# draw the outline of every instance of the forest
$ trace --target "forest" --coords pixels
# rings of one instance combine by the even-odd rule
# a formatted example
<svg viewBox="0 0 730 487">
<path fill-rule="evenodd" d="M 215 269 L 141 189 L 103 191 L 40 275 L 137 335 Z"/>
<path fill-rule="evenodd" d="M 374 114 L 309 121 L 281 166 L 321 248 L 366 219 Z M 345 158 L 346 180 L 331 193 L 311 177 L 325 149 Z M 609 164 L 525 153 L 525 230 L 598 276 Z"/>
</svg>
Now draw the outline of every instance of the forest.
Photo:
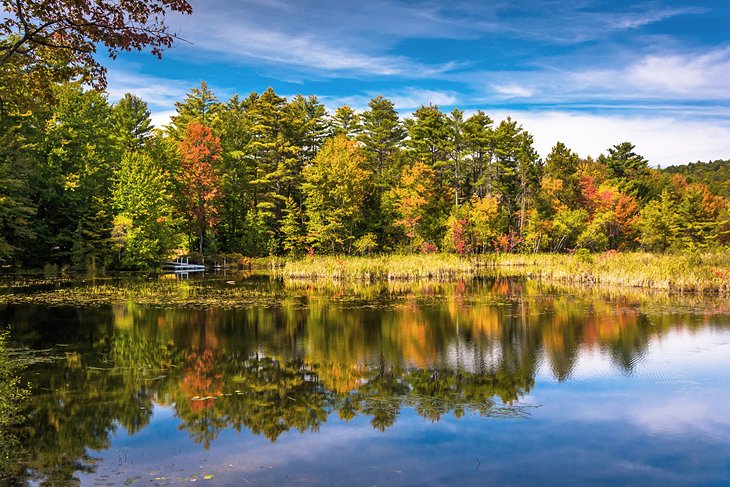
<svg viewBox="0 0 730 487">
<path fill-rule="evenodd" d="M 204 82 L 179 101 L 168 125 L 154 128 L 146 102 L 130 93 L 115 101 L 106 93 L 106 68 L 95 54 L 103 46 L 113 60 L 122 52 L 148 50 L 158 57 L 179 38 L 165 23 L 166 13 L 191 14 L 193 9 L 185 0 L 130 0 L 124 3 L 20 0 L 5 4 L 0 24 L 0 267 L 37 269 L 49 264 L 79 268 L 132 269 L 155 267 L 172 256 L 189 255 L 195 260 L 265 256 L 348 255 L 449 252 L 464 256 L 473 254 L 629 250 L 660 252 L 719 248 L 730 241 L 727 177 L 728 160 L 658 170 L 636 151 L 633 143 L 620 141 L 596 158 L 583 158 L 558 141 L 543 161 L 533 147 L 533 137 L 516 119 L 494 120 L 484 110 L 443 110 L 431 104 L 406 115 L 384 96 L 373 97 L 364 111 L 341 105 L 330 114 L 316 95 L 280 96 L 272 88 L 220 101 Z"/>
<path fill-rule="evenodd" d="M 212 258 L 222 254 L 240 256 L 449 252 L 464 255 L 497 252 L 564 252 L 579 249 L 594 251 L 641 249 L 654 252 L 716 248 L 730 241 L 729 206 L 722 183 L 702 164 L 655 170 L 630 142 L 618 143 L 596 158 L 583 158 L 558 141 L 543 161 L 533 149 L 533 136 L 512 118 L 497 122 L 483 111 L 442 110 L 436 105 L 423 106 L 405 118 L 389 99 L 375 96 L 361 113 L 345 105 L 330 114 L 316 96 L 281 97 L 273 89 L 220 101 L 204 82 L 176 104 L 176 113 L 166 127 L 153 128 L 146 102 L 129 94 L 112 104 L 105 93 L 72 81 L 54 85 L 50 103 L 26 113 L 0 112 L 0 230 L 0 260 L 6 265 L 37 267 L 50 263 L 81 267 L 152 268 L 176 253 Z M 718 161 L 711 166 L 727 171 L 727 162 Z"/>
</svg>

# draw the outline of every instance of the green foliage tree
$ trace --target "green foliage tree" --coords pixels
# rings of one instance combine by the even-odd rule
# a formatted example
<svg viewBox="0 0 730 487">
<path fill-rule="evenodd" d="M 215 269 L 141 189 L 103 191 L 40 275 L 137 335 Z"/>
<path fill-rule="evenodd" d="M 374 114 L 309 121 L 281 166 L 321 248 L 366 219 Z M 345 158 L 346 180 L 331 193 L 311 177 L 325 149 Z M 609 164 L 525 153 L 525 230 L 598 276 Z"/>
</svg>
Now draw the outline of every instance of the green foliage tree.
<svg viewBox="0 0 730 487">
<path fill-rule="evenodd" d="M 9 263 L 21 256 L 17 255 L 27 247 L 30 241 L 35 239 L 36 233 L 31 221 L 36 211 L 28 183 L 33 173 L 33 156 L 32 145 L 28 137 L 24 134 L 22 118 L 8 117 L 0 119 L 0 258 L 0 263 Z"/>
<path fill-rule="evenodd" d="M 220 103 L 214 93 L 208 88 L 207 83 L 202 81 L 199 88 L 192 88 L 190 92 L 186 96 L 184 101 L 175 103 L 176 110 L 176 114 L 171 117 L 170 123 L 167 127 L 167 131 L 171 136 L 179 141 L 185 137 L 188 125 L 193 122 L 210 127 L 216 126 Z"/>
<path fill-rule="evenodd" d="M 303 219 L 302 211 L 291 196 L 286 199 L 286 205 L 282 222 L 283 248 L 286 253 L 290 255 L 298 255 L 303 249 L 305 242 Z"/>
<path fill-rule="evenodd" d="M 679 239 L 682 247 L 690 249 L 706 248 L 716 243 L 719 235 L 718 229 L 720 212 L 725 202 L 710 193 L 708 189 L 701 185 L 689 185 L 684 192 L 677 208 L 677 212 L 679 227 Z"/>
<path fill-rule="evenodd" d="M 114 256 L 110 240 L 113 214 L 111 203 L 112 176 L 119 166 L 120 154 L 115 148 L 111 110 L 104 96 L 95 91 L 84 91 L 78 83 L 60 86 L 56 95 L 58 102 L 45 133 L 44 150 L 48 159 L 37 175 L 36 187 L 39 192 L 39 217 L 47 227 L 46 231 L 49 235 L 47 254 L 61 260 L 72 259 L 76 265 L 94 265 L 98 263 L 108 263 Z"/>
<path fill-rule="evenodd" d="M 321 249 L 351 253 L 358 225 L 362 219 L 363 204 L 372 187 L 372 173 L 367 167 L 366 155 L 356 142 L 339 135 L 327 141 L 315 158 L 312 164 L 303 170 L 305 181 L 302 188 L 307 202 L 305 211 L 310 242 L 316 249 Z"/>
<path fill-rule="evenodd" d="M 435 169 L 438 174 L 446 163 L 448 151 L 449 126 L 446 117 L 437 105 L 422 106 L 413 113 L 413 117 L 406 120 L 405 127 L 408 134 L 407 144 L 410 158 L 414 161 L 426 162 L 431 168 Z"/>
<path fill-rule="evenodd" d="M 672 194 L 668 190 L 664 190 L 659 199 L 650 201 L 642 210 L 639 218 L 638 225 L 640 233 L 640 243 L 644 249 L 652 251 L 666 251 L 672 244 L 679 232 L 679 217 Z"/>
<path fill-rule="evenodd" d="M 370 157 L 373 171 L 376 175 L 376 184 L 380 189 L 385 184 L 396 160 L 396 155 L 401 148 L 402 143 L 406 136 L 406 132 L 401 123 L 393 103 L 379 95 L 368 103 L 369 109 L 362 113 L 362 131 L 358 138 L 363 144 Z"/>
<path fill-rule="evenodd" d="M 266 251 L 274 253 L 280 251 L 280 231 L 278 223 L 281 218 L 287 196 L 299 199 L 297 184 L 301 182 L 301 173 L 302 161 L 300 157 L 300 149 L 292 138 L 292 111 L 287 109 L 286 99 L 277 95 L 271 88 L 263 93 L 252 97 L 247 113 L 251 140 L 247 147 L 247 154 L 255 161 L 251 183 L 254 211 L 259 214 L 254 219 L 265 223 L 270 248 Z"/>
<path fill-rule="evenodd" d="M 170 175 L 147 154 L 142 152 L 128 152 L 122 159 L 116 178 L 113 194 L 113 205 L 115 210 L 113 238 L 117 241 L 121 264 L 125 267 L 152 267 L 160 263 L 170 255 L 170 251 L 179 246 L 180 240 L 177 230 L 176 212 L 172 203 L 171 192 L 172 181 Z"/>
<path fill-rule="evenodd" d="M 355 112 L 352 108 L 347 105 L 342 106 L 337 108 L 332 119 L 333 130 L 335 135 L 344 135 L 349 138 L 356 139 L 362 130 L 361 116 Z"/>
<path fill-rule="evenodd" d="M 145 102 L 136 96 L 126 93 L 112 108 L 112 115 L 114 122 L 112 136 L 116 141 L 120 152 L 140 150 L 144 147 L 146 141 L 152 134 L 152 123 L 150 117 L 150 112 Z"/>
<path fill-rule="evenodd" d="M 220 164 L 222 196 L 220 200 L 220 220 L 217 225 L 219 237 L 223 249 L 229 252 L 241 252 L 252 255 L 259 254 L 249 244 L 252 226 L 245 223 L 250 213 L 255 212 L 252 181 L 255 179 L 256 161 L 249 152 L 249 145 L 253 140 L 247 111 L 250 106 L 249 100 L 241 100 L 235 95 L 221 109 L 219 115 L 219 127 L 221 147 L 221 157 Z"/>
<path fill-rule="evenodd" d="M 465 121 L 463 130 L 464 141 L 468 155 L 469 178 L 468 182 L 469 188 L 481 197 L 494 192 L 493 183 L 495 178 L 493 162 L 495 147 L 493 120 L 483 112 L 479 110 Z"/>
</svg>

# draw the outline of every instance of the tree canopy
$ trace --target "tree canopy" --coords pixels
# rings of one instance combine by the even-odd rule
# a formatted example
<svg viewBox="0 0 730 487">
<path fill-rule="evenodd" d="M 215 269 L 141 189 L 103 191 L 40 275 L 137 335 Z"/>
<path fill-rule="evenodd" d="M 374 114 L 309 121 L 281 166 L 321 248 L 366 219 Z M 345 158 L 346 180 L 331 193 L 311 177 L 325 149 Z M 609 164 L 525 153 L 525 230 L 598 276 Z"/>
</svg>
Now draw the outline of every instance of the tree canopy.
<svg viewBox="0 0 730 487">
<path fill-rule="evenodd" d="M 445 251 L 463 254 L 497 252 L 644 250 L 657 251 L 716 248 L 730 241 L 730 209 L 716 182 L 695 169 L 663 171 L 652 167 L 630 142 L 617 143 L 596 159 L 581 157 L 559 141 L 543 161 L 535 151 L 532 134 L 513 118 L 495 122 L 482 110 L 469 115 L 455 108 L 446 113 L 435 105 L 423 106 L 410 115 L 400 115 L 391 101 L 376 96 L 362 113 L 343 105 L 331 115 L 314 95 L 285 98 L 271 89 L 223 101 L 203 82 L 180 101 L 168 127 L 153 129 L 146 102 L 130 94 L 111 104 L 105 94 L 77 82 L 54 84 L 52 100 L 42 110 L 4 115 L 0 120 L 3 129 L 0 150 L 0 261 L 33 267 L 48 263 L 132 268 L 153 266 L 173 254 L 194 253 L 213 258 L 221 254 L 253 256 L 316 253 L 424 252 Z"/>
</svg>

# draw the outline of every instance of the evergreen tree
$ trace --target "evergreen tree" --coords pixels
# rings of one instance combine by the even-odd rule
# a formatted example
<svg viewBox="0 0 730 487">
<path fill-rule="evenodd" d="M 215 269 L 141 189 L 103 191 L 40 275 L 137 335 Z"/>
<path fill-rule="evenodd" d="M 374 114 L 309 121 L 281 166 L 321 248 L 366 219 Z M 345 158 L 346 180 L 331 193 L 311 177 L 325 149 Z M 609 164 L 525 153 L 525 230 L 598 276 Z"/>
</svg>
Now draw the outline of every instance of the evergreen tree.
<svg viewBox="0 0 730 487">
<path fill-rule="evenodd" d="M 407 143 L 409 151 L 409 156 L 412 161 L 420 161 L 425 163 L 435 170 L 443 181 L 443 167 L 447 164 L 449 148 L 449 136 L 450 126 L 445 116 L 435 104 L 421 107 L 413 113 L 413 117 L 407 120 L 405 125 L 409 136 Z"/>
<path fill-rule="evenodd" d="M 188 124 L 193 122 L 210 127 L 215 127 L 217 123 L 217 117 L 220 105 L 214 93 L 208 88 L 207 83 L 202 81 L 199 88 L 193 88 L 183 102 L 176 102 L 175 105 L 177 114 L 171 117 L 171 121 L 167 128 L 168 133 L 174 138 L 180 141 L 185 137 Z"/>
<path fill-rule="evenodd" d="M 8 263 L 20 257 L 20 252 L 29 246 L 31 240 L 35 239 L 37 235 L 31 221 L 36 212 L 28 183 L 33 170 L 33 156 L 32 145 L 23 132 L 23 117 L 0 117 L 0 263 Z"/>
<path fill-rule="evenodd" d="M 679 241 L 682 247 L 692 249 L 705 248 L 717 242 L 718 236 L 718 218 L 720 211 L 724 205 L 722 201 L 713 195 L 702 185 L 691 185 L 686 188 L 677 208 L 677 212 L 679 231 Z"/>
<path fill-rule="evenodd" d="M 113 137 L 116 141 L 120 152 L 140 150 L 144 145 L 147 138 L 151 136 L 152 128 L 149 109 L 144 101 L 137 97 L 128 93 L 112 107 L 112 115 L 114 123 L 113 133 Z"/>
<path fill-rule="evenodd" d="M 333 135 L 344 135 L 349 138 L 356 139 L 362 130 L 361 120 L 361 116 L 355 112 L 352 108 L 347 105 L 344 105 L 336 109 L 334 116 L 332 117 Z"/>
<path fill-rule="evenodd" d="M 638 226 L 640 233 L 640 242 L 643 248 L 650 251 L 664 251 L 669 248 L 680 231 L 679 220 L 679 216 L 676 209 L 675 202 L 671 194 L 668 190 L 664 190 L 659 199 L 650 201 L 642 210 L 638 222 Z"/>
<path fill-rule="evenodd" d="M 557 142 L 545 160 L 544 176 L 555 180 L 562 181 L 553 196 L 562 204 L 571 209 L 575 209 L 579 198 L 580 188 L 578 177 L 579 156 L 572 151 L 561 142 Z"/>
<path fill-rule="evenodd" d="M 463 134 L 465 146 L 468 153 L 469 176 L 468 185 L 471 191 L 475 192 L 479 197 L 483 197 L 487 194 L 492 194 L 494 190 L 493 184 L 495 177 L 493 170 L 493 162 L 495 146 L 493 120 L 479 109 L 475 114 L 468 118 L 464 124 Z"/>
<path fill-rule="evenodd" d="M 651 173 L 648 166 L 648 163 L 644 157 L 634 152 L 635 146 L 629 142 L 623 142 L 608 149 L 608 156 L 601 156 L 598 161 L 605 165 L 607 177 L 616 181 L 622 191 L 645 202 L 653 196 L 650 192 L 650 185 L 647 180 Z"/>
<path fill-rule="evenodd" d="M 370 156 L 372 170 L 376 175 L 376 184 L 379 188 L 383 188 L 388 180 L 396 160 L 396 155 L 399 151 L 406 134 L 398 115 L 392 102 L 379 96 L 369 102 L 369 109 L 362 114 L 362 132 L 359 137 Z"/>
<path fill-rule="evenodd" d="M 281 224 L 281 230 L 283 237 L 283 250 L 290 255 L 297 255 L 302 251 L 305 241 L 302 218 L 302 210 L 291 196 L 287 198 L 283 218 Z"/>
<path fill-rule="evenodd" d="M 505 208 L 510 220 L 510 227 L 513 226 L 515 214 L 517 215 L 520 201 L 522 180 L 520 171 L 524 142 L 522 135 L 522 127 L 517 125 L 517 122 L 508 118 L 499 124 L 494 134 L 495 158 L 493 163 L 492 180 L 491 185 L 495 194 L 499 196 Z"/>
<path fill-rule="evenodd" d="M 454 108 L 447 117 L 449 159 L 447 162 L 451 167 L 451 183 L 454 188 L 455 205 L 459 206 L 461 199 L 465 199 L 464 194 L 466 192 L 463 175 L 464 170 L 463 165 L 463 158 L 466 148 L 466 135 L 465 133 L 466 125 L 463 112 L 457 108 Z"/>
<path fill-rule="evenodd" d="M 234 96 L 219 110 L 219 125 L 221 149 L 221 183 L 222 195 L 220 201 L 220 220 L 217 226 L 220 242 L 223 250 L 229 252 L 240 252 L 249 254 L 253 251 L 244 244 L 250 227 L 245 222 L 249 213 L 254 211 L 252 182 L 256 176 L 256 162 L 250 153 L 249 148 L 252 138 L 248 113 L 249 103 Z"/>
</svg>

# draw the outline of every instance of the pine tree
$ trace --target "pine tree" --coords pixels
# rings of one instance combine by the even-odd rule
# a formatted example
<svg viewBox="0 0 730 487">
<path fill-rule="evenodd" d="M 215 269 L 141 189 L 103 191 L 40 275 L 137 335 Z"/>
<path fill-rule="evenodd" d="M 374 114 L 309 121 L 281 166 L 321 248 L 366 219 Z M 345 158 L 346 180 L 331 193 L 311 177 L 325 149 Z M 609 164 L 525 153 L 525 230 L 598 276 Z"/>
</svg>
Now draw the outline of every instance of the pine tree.
<svg viewBox="0 0 730 487">
<path fill-rule="evenodd" d="M 566 206 L 571 209 L 575 209 L 578 201 L 580 190 L 578 175 L 578 169 L 579 159 L 578 155 L 565 146 L 562 142 L 557 142 L 545 160 L 545 165 L 544 176 L 551 179 L 561 181 L 560 188 L 555 191 L 554 196 L 561 204 Z"/>
<path fill-rule="evenodd" d="M 219 111 L 219 127 L 221 147 L 221 187 L 223 195 L 220 200 L 220 221 L 217 226 L 221 246 L 224 251 L 251 254 L 251 250 L 244 243 L 249 228 L 245 223 L 248 213 L 254 211 L 252 182 L 255 178 L 256 162 L 248 151 L 252 138 L 247 110 L 250 104 L 234 95 Z"/>
<path fill-rule="evenodd" d="M 443 180 L 444 167 L 447 163 L 449 148 L 449 125 L 445 116 L 440 110 L 438 106 L 430 105 L 421 107 L 413 113 L 413 117 L 406 121 L 406 127 L 409 137 L 407 141 L 409 156 L 412 161 L 422 161 L 435 170 L 436 174 Z"/>
<path fill-rule="evenodd" d="M 468 118 L 464 124 L 463 133 L 465 149 L 468 153 L 467 161 L 469 168 L 468 172 L 469 178 L 467 183 L 469 188 L 481 197 L 494 192 L 493 184 L 495 177 L 492 164 L 494 156 L 495 144 L 493 122 L 484 112 L 478 110 L 475 114 Z"/>
<path fill-rule="evenodd" d="M 33 240 L 37 237 L 35 226 L 30 223 L 36 211 L 28 183 L 33 170 L 33 160 L 32 145 L 23 131 L 23 117 L 0 118 L 0 263 L 7 263 L 20 258 L 20 253 Z"/>
<path fill-rule="evenodd" d="M 47 127 L 44 143 L 44 149 L 48 156 L 37 186 L 39 193 L 39 217 L 47 224 L 50 236 L 48 254 L 62 261 L 73 260 L 76 265 L 93 265 L 107 262 L 114 254 L 111 249 L 110 238 L 112 223 L 111 192 L 113 174 L 117 169 L 120 158 L 112 136 L 112 112 L 104 96 L 95 91 L 85 91 L 77 84 L 67 84 L 58 88 L 57 95 L 58 104 L 54 111 L 52 120 Z"/>
<path fill-rule="evenodd" d="M 211 128 L 217 126 L 217 116 L 220 105 L 214 93 L 208 89 L 207 83 L 202 81 L 199 88 L 193 88 L 183 102 L 175 102 L 177 114 L 171 117 L 171 121 L 167 128 L 168 133 L 174 138 L 179 141 L 185 138 L 187 127 L 190 123 L 194 122 Z"/>
<path fill-rule="evenodd" d="M 334 116 L 332 117 L 333 135 L 344 135 L 349 138 L 356 139 L 362 130 L 361 117 L 352 108 L 347 105 L 344 105 L 336 109 Z"/>
<path fill-rule="evenodd" d="M 287 198 L 283 218 L 281 224 L 281 230 L 283 237 L 283 250 L 290 255 L 298 255 L 302 250 L 305 242 L 302 220 L 302 211 L 293 198 L 291 196 Z"/>
<path fill-rule="evenodd" d="M 376 175 L 376 185 L 380 188 L 384 187 L 396 160 L 396 155 L 399 151 L 406 134 L 398 115 L 392 102 L 379 96 L 368 102 L 369 109 L 362 113 L 362 132 L 358 138 L 363 144 L 369 154 L 373 171 Z"/>
<path fill-rule="evenodd" d="M 640 242 L 643 248 L 650 251 L 665 251 L 671 246 L 680 231 L 679 216 L 676 209 L 675 202 L 671 194 L 668 190 L 664 190 L 659 199 L 650 201 L 641 211 L 639 219 L 637 224 L 640 232 Z"/>
<path fill-rule="evenodd" d="M 150 117 L 150 112 L 145 102 L 136 96 L 126 93 L 112 108 L 112 114 L 114 122 L 113 137 L 117 143 L 120 152 L 139 150 L 144 146 L 146 139 L 151 136 L 152 129 L 152 125 Z"/>
</svg>

